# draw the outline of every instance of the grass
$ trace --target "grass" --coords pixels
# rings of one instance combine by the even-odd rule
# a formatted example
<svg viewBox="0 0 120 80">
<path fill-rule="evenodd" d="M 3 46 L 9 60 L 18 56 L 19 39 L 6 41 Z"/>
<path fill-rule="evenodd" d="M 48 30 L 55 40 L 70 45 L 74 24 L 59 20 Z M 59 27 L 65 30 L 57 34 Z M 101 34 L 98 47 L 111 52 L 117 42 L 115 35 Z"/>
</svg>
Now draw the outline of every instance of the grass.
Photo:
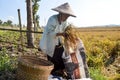
<svg viewBox="0 0 120 80">
<path fill-rule="evenodd" d="M 16 60 L 15 62 L 16 58 L 14 57 L 9 56 L 7 51 L 4 47 L 1 52 L 0 50 L 0 71 L 9 71 L 7 70 L 12 71 L 15 67 L 15 66 Z"/>
<path fill-rule="evenodd" d="M 102 74 L 100 69 L 94 68 L 91 67 L 90 69 L 90 73 L 92 80 L 107 80 L 107 77 L 106 77 Z"/>
<path fill-rule="evenodd" d="M 114 72 L 116 73 L 113 76 L 113 77 L 108 74 L 107 76 L 102 68 L 106 68 L 108 67 L 114 63 L 113 59 L 110 57 L 115 55 L 115 59 L 120 56 L 120 29 L 119 27 L 117 28 L 87 28 L 77 29 L 80 33 L 79 35 L 80 37 L 83 41 L 86 49 L 87 61 L 88 65 L 90 69 L 91 78 L 94 80 L 119 80 L 120 78 L 120 77 L 119 73 Z M 0 29 L 0 46 L 2 46 L 3 47 L 1 51 L 0 49 L 0 71 L 7 71 L 5 70 L 11 71 L 15 69 L 16 67 L 17 61 L 15 56 L 12 56 L 9 54 L 13 53 L 17 55 L 20 51 L 18 50 L 19 48 L 19 44 L 21 44 L 20 38 L 20 34 L 19 32 L 5 31 L 1 31 Z M 41 34 L 37 34 L 35 40 L 35 45 L 38 47 Z M 14 50 L 17 50 L 15 51 L 11 51 L 10 53 L 10 50 L 6 49 L 7 48 L 3 46 L 13 46 Z M 26 35 L 27 34 L 23 33 L 23 45 L 27 45 L 26 44 Z M 27 51 L 30 51 L 30 48 L 29 50 L 23 46 L 26 55 Z M 31 52 L 33 51 L 34 55 L 35 54 L 38 52 L 35 50 L 31 50 Z M 106 62 L 108 66 L 106 67 L 105 66 Z M 6 42 L 10 42 L 11 43 L 6 43 Z"/>
</svg>

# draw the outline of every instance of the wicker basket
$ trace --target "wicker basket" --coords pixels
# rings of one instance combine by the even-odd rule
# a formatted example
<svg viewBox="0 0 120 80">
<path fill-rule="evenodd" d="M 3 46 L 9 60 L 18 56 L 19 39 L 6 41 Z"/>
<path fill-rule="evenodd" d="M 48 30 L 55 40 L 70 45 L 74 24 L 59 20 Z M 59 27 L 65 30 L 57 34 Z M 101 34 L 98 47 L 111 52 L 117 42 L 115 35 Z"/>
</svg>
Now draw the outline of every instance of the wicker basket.
<svg viewBox="0 0 120 80">
<path fill-rule="evenodd" d="M 53 64 L 50 62 L 46 60 L 39 58 L 38 58 L 34 56 L 21 56 L 18 60 L 17 76 L 17 80 L 48 80 L 48 76 L 49 76 L 51 71 L 53 68 Z"/>
</svg>

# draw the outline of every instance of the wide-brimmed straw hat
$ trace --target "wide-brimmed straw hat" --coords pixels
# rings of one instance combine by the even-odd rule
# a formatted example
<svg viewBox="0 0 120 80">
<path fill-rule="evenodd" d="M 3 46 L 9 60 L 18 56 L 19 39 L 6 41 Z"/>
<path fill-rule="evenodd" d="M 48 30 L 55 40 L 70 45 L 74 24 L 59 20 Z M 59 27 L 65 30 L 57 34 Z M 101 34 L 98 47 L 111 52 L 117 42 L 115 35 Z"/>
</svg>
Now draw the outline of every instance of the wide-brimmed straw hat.
<svg viewBox="0 0 120 80">
<path fill-rule="evenodd" d="M 65 3 L 57 7 L 52 9 L 52 10 L 62 13 L 67 14 L 73 17 L 77 17 L 76 16 L 72 10 L 69 4 L 67 3 Z"/>
</svg>

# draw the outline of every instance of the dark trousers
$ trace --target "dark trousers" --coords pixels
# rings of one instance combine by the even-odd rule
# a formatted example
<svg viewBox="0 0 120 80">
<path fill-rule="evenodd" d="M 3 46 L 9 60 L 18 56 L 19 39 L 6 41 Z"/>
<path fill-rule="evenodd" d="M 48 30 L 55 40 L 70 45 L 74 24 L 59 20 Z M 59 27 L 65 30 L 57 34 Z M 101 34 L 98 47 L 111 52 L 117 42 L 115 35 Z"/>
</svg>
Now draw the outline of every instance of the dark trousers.
<svg viewBox="0 0 120 80">
<path fill-rule="evenodd" d="M 63 75 L 63 72 L 62 72 L 65 67 L 63 62 L 62 55 L 64 50 L 63 46 L 59 45 L 58 44 L 55 48 L 54 54 L 53 57 L 47 56 L 48 60 L 52 62 L 54 64 L 54 68 L 51 72 L 52 75 L 61 76 Z"/>
</svg>

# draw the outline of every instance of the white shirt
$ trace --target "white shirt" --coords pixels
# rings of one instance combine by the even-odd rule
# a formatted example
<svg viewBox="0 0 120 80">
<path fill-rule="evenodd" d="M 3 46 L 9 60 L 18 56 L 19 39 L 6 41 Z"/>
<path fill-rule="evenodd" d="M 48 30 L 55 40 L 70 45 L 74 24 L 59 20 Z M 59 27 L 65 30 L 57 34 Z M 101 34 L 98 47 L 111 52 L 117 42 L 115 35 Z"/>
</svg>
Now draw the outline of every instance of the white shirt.
<svg viewBox="0 0 120 80">
<path fill-rule="evenodd" d="M 54 15 L 50 17 L 46 26 L 43 33 L 42 37 L 40 41 L 40 47 L 43 52 L 52 57 L 54 52 L 55 46 L 56 45 L 58 44 L 58 38 L 62 39 L 60 38 L 62 37 L 58 37 L 57 38 L 56 33 L 60 33 L 64 32 L 64 31 L 67 26 L 67 21 L 61 22 L 61 24 L 59 24 L 58 20 L 57 15 Z"/>
</svg>

